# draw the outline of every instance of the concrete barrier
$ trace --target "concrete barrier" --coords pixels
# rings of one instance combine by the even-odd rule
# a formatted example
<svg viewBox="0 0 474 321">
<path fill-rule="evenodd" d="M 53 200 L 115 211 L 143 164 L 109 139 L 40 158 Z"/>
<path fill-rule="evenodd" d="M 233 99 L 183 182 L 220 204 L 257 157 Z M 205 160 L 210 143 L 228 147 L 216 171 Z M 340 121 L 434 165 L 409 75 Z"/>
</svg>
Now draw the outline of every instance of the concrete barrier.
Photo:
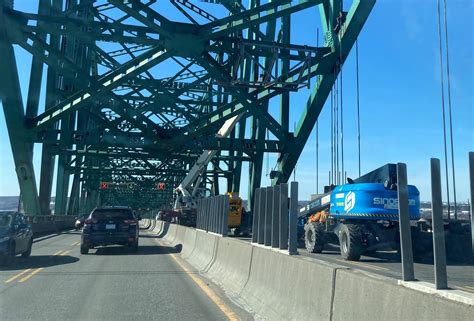
<svg viewBox="0 0 474 321">
<path fill-rule="evenodd" d="M 267 320 L 390 320 L 471 320 L 474 313 L 474 304 L 464 302 L 474 302 L 474 296 L 465 292 L 465 301 L 455 301 L 448 298 L 411 289 L 397 284 L 397 280 L 304 257 L 290 256 L 236 239 L 220 237 L 206 232 L 164 222 L 156 222 L 164 240 L 173 245 L 182 244 L 181 257 L 197 270 L 220 285 L 233 300 L 261 318 Z"/>
<path fill-rule="evenodd" d="M 182 226 L 178 225 L 175 225 L 177 229 L 175 239 L 173 240 L 173 244 L 174 246 L 178 245 L 182 245 L 184 243 L 185 235 L 187 229 Z"/>
<path fill-rule="evenodd" d="M 423 292 L 414 290 L 398 285 L 396 280 L 376 276 L 352 270 L 337 271 L 332 320 L 346 321 L 349 314 L 352 320 L 382 320 L 386 321 L 409 320 L 448 320 L 452 321 L 459 320 L 472 320 L 474 316 L 474 309 L 472 305 L 465 304 Z"/>
<path fill-rule="evenodd" d="M 215 261 L 209 269 L 209 273 L 210 277 L 224 288 L 228 292 L 233 296 L 240 294 L 246 284 L 249 277 L 253 246 L 249 243 L 243 241 L 226 238 L 218 238 L 216 257 Z M 188 245 L 185 241 L 184 249 Z"/>
<path fill-rule="evenodd" d="M 152 230 L 156 224 L 156 220 L 152 219 L 150 219 L 150 225 L 148 227 L 149 230 Z"/>
<path fill-rule="evenodd" d="M 141 229 L 149 229 L 151 225 L 151 220 L 149 219 L 142 219 L 139 223 L 140 230 Z"/>
<path fill-rule="evenodd" d="M 156 221 L 155 219 L 155 222 L 153 226 L 153 228 L 151 228 L 151 231 L 155 233 L 159 233 L 161 230 L 162 226 L 164 222 L 160 221 Z"/>
<path fill-rule="evenodd" d="M 331 306 L 331 294 L 334 284 L 335 268 L 325 264 L 317 264 L 303 258 L 297 258 L 259 247 L 253 247 L 249 280 L 241 293 L 241 297 L 248 303 L 257 314 L 270 320 L 330 320 Z"/>
<path fill-rule="evenodd" d="M 218 236 L 210 234 L 200 231 L 196 231 L 196 235 L 195 248 L 186 260 L 199 271 L 206 272 L 210 267 L 214 261 L 216 256 Z M 184 243 L 183 248 L 188 247 Z M 179 226 L 183 229 L 187 229 L 185 227 Z"/>
<path fill-rule="evenodd" d="M 166 222 L 164 223 L 168 225 L 168 229 L 166 233 L 163 237 L 163 239 L 173 245 L 175 245 L 174 242 L 175 241 L 178 229 L 179 226 L 176 224 L 171 224 Z"/>
<path fill-rule="evenodd" d="M 194 229 L 183 229 L 185 230 L 185 234 L 183 244 L 183 248 L 181 254 L 180 254 L 183 259 L 188 259 L 193 253 L 195 249 L 196 245 L 197 231 Z"/>
</svg>

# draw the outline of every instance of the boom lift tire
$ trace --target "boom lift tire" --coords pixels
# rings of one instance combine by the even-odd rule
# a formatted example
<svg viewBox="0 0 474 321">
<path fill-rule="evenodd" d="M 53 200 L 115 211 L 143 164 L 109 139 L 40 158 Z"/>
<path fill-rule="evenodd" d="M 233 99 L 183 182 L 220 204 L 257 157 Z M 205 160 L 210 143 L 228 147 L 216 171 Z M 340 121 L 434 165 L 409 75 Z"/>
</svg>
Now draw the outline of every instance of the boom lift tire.
<svg viewBox="0 0 474 321">
<path fill-rule="evenodd" d="M 338 234 L 339 239 L 341 256 L 346 260 L 358 261 L 363 251 L 362 236 L 363 238 L 362 231 L 359 225 L 355 224 L 343 224 Z"/>
<path fill-rule="evenodd" d="M 304 227 L 305 231 L 305 247 L 309 253 L 321 253 L 323 249 L 325 243 L 325 239 L 324 234 L 325 233 L 324 228 L 321 223 L 317 222 L 307 222 Z"/>
</svg>

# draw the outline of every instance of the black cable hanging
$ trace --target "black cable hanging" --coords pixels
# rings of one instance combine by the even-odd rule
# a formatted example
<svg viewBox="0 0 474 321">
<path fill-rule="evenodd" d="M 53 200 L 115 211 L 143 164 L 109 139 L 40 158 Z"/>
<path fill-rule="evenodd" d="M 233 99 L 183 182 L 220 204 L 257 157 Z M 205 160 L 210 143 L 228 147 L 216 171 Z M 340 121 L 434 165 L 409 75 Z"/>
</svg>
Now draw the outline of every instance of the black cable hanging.
<svg viewBox="0 0 474 321">
<path fill-rule="evenodd" d="M 318 139 L 319 141 L 318 133 L 319 129 L 318 131 L 319 116 L 318 119 L 316 122 L 316 194 L 319 194 L 319 144 Z M 317 28 L 317 47 L 319 47 L 319 28 Z M 319 85 L 319 74 L 316 78 L 316 89 Z"/>
<path fill-rule="evenodd" d="M 449 119 L 450 127 L 450 137 L 451 151 L 452 171 L 453 187 L 454 209 L 454 217 L 457 221 L 457 210 L 456 187 L 455 174 L 454 151 L 453 135 L 452 120 L 451 96 L 450 79 L 449 53 L 448 31 L 447 18 L 447 7 L 446 0 L 444 0 L 444 12 L 445 30 L 446 62 L 447 80 L 448 102 Z"/>
<path fill-rule="evenodd" d="M 335 182 L 334 181 L 334 84 L 331 90 L 331 172 L 330 176 L 329 185 L 330 185 Z"/>
<path fill-rule="evenodd" d="M 360 130 L 360 113 L 359 92 L 359 68 L 358 47 L 358 37 L 356 40 L 356 77 L 357 107 L 357 115 L 358 143 L 358 170 L 359 178 L 361 175 L 361 144 L 360 139 L 361 141 Z"/>
<path fill-rule="evenodd" d="M 319 141 L 318 128 L 318 120 L 316 123 L 316 194 L 319 194 L 319 144 L 318 139 Z"/>
<path fill-rule="evenodd" d="M 342 57 L 340 57 L 340 127 L 341 133 L 340 137 L 341 151 L 341 171 L 342 179 L 340 183 L 343 184 L 345 183 L 344 159 L 344 135 L 343 114 L 343 74 L 342 61 Z"/>
<path fill-rule="evenodd" d="M 338 83 L 336 78 L 335 87 L 335 129 L 336 127 L 335 138 L 336 158 L 336 185 L 340 185 L 339 156 L 339 109 L 338 104 L 339 100 L 338 89 Z"/>
<path fill-rule="evenodd" d="M 444 72 L 442 46 L 441 18 L 440 0 L 438 0 L 438 27 L 439 43 L 440 57 L 440 61 L 441 69 L 440 67 L 441 83 L 442 108 L 443 128 L 443 136 L 445 159 L 445 168 L 446 180 L 447 198 L 448 220 L 450 220 L 450 207 L 449 188 L 448 165 L 447 149 L 446 132 L 445 106 L 444 87 Z"/>
<path fill-rule="evenodd" d="M 340 83 L 340 87 L 339 91 L 340 99 L 340 132 L 341 130 L 340 139 L 340 145 L 341 167 L 340 175 L 341 177 L 339 183 L 344 185 L 345 181 L 344 158 L 344 137 L 343 114 L 343 72 L 342 49 L 342 42 L 341 31 L 343 31 L 344 24 L 343 23 L 343 0 L 340 0 L 340 12 L 339 16 L 341 20 L 340 21 L 340 28 L 338 32 L 339 42 L 339 61 Z"/>
</svg>

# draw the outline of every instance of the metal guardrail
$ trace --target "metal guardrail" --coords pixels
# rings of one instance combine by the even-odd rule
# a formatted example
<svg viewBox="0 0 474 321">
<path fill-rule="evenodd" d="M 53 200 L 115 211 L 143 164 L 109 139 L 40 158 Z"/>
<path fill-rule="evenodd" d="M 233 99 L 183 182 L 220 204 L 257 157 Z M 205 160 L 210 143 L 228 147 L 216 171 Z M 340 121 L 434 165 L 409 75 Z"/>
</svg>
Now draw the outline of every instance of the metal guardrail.
<svg viewBox="0 0 474 321">
<path fill-rule="evenodd" d="M 35 215 L 33 216 L 27 216 L 30 223 L 49 222 L 68 221 L 73 221 L 75 220 L 75 216 L 69 215 Z"/>
</svg>

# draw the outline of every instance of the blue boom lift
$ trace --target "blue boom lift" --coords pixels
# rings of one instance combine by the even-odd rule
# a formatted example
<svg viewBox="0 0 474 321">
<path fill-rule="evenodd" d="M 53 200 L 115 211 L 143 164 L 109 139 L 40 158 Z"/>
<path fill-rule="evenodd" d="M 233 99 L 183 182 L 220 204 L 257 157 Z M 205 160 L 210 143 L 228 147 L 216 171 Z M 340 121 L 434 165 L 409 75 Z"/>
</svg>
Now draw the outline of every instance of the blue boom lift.
<svg viewBox="0 0 474 321">
<path fill-rule="evenodd" d="M 340 245 L 341 256 L 346 260 L 358 260 L 362 254 L 388 248 L 399 249 L 398 208 L 397 185 L 396 164 L 387 164 L 354 180 L 348 178 L 348 184 L 336 186 L 325 186 L 325 192 L 300 210 L 299 217 L 304 217 L 306 222 L 304 228 L 306 249 L 311 253 L 320 253 L 326 244 L 331 243 Z M 411 220 L 418 220 L 420 216 L 419 190 L 414 186 L 408 185 L 409 211 Z"/>
</svg>

